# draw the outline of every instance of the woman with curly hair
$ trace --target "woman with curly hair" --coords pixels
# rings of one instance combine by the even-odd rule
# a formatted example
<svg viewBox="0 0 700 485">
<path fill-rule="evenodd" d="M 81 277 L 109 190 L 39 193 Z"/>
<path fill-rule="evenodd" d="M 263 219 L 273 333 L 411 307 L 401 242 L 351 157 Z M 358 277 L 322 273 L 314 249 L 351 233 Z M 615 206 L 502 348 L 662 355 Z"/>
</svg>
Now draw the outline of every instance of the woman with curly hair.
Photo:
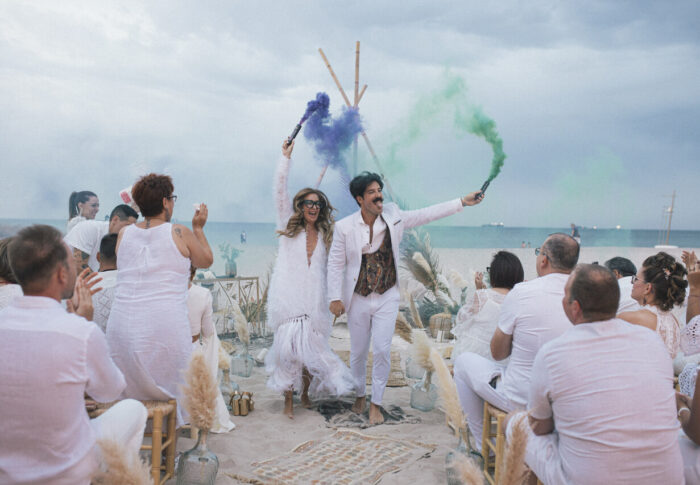
<svg viewBox="0 0 700 485">
<path fill-rule="evenodd" d="M 641 325 L 656 331 L 663 341 L 671 357 L 675 358 L 679 347 L 680 339 L 680 325 L 671 311 L 674 306 L 683 304 L 688 283 L 685 278 L 687 272 L 683 265 L 670 255 L 664 252 L 660 252 L 655 255 L 648 257 L 632 280 L 632 288 L 631 295 L 643 308 L 637 311 L 620 313 L 618 317 L 633 324 Z"/>
<path fill-rule="evenodd" d="M 190 267 L 207 268 L 213 263 L 213 255 L 203 231 L 208 215 L 207 205 L 201 204 L 192 218 L 192 231 L 183 225 L 170 223 L 177 198 L 170 176 L 150 174 L 140 178 L 133 188 L 132 195 L 145 221 L 124 227 L 119 233 L 116 250 L 118 272 L 116 289 L 107 327 L 107 338 L 113 360 L 123 373 L 126 381 L 126 388 L 122 397 L 143 400 L 181 399 L 180 385 L 184 383 L 181 375 L 187 366 L 192 348 L 187 302 Z M 178 403 L 178 426 L 187 422 L 183 406 Z"/>
<path fill-rule="evenodd" d="M 270 375 L 267 386 L 285 395 L 284 414 L 293 419 L 293 391 L 300 392 L 302 405 L 306 407 L 312 405 L 309 396 L 346 394 L 351 388 L 352 381 L 348 369 L 330 348 L 328 341 L 332 324 L 326 298 L 326 271 L 328 251 L 332 241 L 333 222 L 332 213 L 334 209 L 323 192 L 310 188 L 304 188 L 296 194 L 291 204 L 287 188 L 287 180 L 294 142 L 289 146 L 285 141 L 275 177 L 275 198 L 277 209 L 277 232 L 279 236 L 279 249 L 270 283 L 267 313 L 268 320 L 267 324 L 274 332 L 273 344 L 266 358 L 266 369 Z"/>
</svg>

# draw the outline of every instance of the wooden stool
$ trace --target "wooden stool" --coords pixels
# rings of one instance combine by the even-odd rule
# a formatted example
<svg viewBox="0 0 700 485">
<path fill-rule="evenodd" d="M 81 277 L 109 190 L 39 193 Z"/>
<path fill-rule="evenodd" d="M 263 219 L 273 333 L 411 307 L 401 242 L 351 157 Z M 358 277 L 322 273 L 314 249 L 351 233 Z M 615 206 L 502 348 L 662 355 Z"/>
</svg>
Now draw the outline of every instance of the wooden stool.
<svg viewBox="0 0 700 485">
<path fill-rule="evenodd" d="M 175 400 L 167 401 L 139 401 L 147 408 L 147 426 L 150 419 L 153 431 L 144 433 L 144 437 L 151 437 L 151 445 L 142 444 L 141 450 L 151 450 L 151 475 L 155 485 L 161 485 L 175 475 L 176 431 L 176 417 L 177 405 Z M 97 408 L 89 413 L 90 418 L 98 417 L 117 402 L 103 404 L 99 403 Z M 165 453 L 165 465 L 161 466 L 162 454 Z M 165 472 L 161 479 L 161 471 Z M 163 422 L 167 416 L 167 422 Z"/>
<path fill-rule="evenodd" d="M 482 441 L 482 454 L 484 462 L 484 476 L 491 485 L 495 485 L 499 483 L 501 471 L 501 462 L 503 458 L 505 443 L 505 431 L 503 423 L 507 413 L 484 401 L 484 411 Z"/>
</svg>

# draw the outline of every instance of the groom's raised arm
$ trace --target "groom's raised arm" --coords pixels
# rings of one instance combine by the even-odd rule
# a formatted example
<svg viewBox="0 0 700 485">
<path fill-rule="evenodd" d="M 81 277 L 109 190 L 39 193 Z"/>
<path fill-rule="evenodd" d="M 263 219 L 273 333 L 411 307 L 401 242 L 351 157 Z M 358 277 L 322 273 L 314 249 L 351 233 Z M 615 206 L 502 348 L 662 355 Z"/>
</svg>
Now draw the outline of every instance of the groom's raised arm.
<svg viewBox="0 0 700 485">
<path fill-rule="evenodd" d="M 405 211 L 400 211 L 401 218 L 403 219 L 405 228 L 410 228 L 422 225 L 454 214 L 461 211 L 464 206 L 469 206 L 478 204 L 483 200 L 483 196 L 478 192 L 473 192 L 463 197 L 434 205 L 420 209 Z"/>
<path fill-rule="evenodd" d="M 329 302 L 342 301 L 342 290 L 346 260 L 345 247 L 345 234 L 336 226 L 334 231 L 333 240 L 329 254 L 327 268 L 327 293 Z"/>
</svg>

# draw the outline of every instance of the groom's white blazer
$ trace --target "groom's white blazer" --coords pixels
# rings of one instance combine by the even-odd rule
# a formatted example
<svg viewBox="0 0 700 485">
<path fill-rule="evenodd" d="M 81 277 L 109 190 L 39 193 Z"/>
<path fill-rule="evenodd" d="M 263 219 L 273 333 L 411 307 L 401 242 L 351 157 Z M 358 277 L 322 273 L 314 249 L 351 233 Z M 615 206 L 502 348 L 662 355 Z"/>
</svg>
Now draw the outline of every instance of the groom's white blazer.
<svg viewBox="0 0 700 485">
<path fill-rule="evenodd" d="M 362 258 L 363 230 L 362 226 L 363 222 L 360 210 L 342 219 L 335 224 L 333 240 L 329 255 L 327 269 L 327 291 L 329 302 L 338 300 L 342 301 L 347 313 L 349 308 L 360 271 Z M 405 229 L 410 229 L 456 213 L 463 209 L 460 198 L 450 201 L 415 210 L 401 211 L 395 203 L 385 203 L 381 216 L 387 225 L 391 239 L 397 278 L 399 273 L 399 246 Z"/>
</svg>

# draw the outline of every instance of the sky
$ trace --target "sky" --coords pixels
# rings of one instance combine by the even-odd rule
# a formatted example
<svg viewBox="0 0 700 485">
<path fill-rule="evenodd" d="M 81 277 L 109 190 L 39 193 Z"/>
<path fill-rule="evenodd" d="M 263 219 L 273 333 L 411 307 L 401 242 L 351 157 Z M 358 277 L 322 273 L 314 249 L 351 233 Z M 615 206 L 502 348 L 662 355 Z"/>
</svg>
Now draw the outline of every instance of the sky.
<svg viewBox="0 0 700 485">
<path fill-rule="evenodd" d="M 188 221 L 194 203 L 207 202 L 211 221 L 274 222 L 271 181 L 283 142 L 318 91 L 329 93 L 332 113 L 339 116 L 343 101 L 317 49 L 322 47 L 349 97 L 354 92 L 355 41 L 361 41 L 360 85 L 369 85 L 359 105 L 361 119 L 393 191 L 413 209 L 477 191 L 490 172 L 492 148 L 481 138 L 454 127 L 455 112 L 477 109 L 494 121 L 507 157 L 484 202 L 444 221 L 447 225 L 479 225 L 498 221 L 510 226 L 566 227 L 572 222 L 586 226 L 660 229 L 675 189 L 674 229 L 699 229 L 700 95 L 700 3 L 694 1 L 480 2 L 294 1 L 276 2 L 208 1 L 4 1 L 0 4 L 0 218 L 67 218 L 68 195 L 74 190 L 92 190 L 100 196 L 102 217 L 119 201 L 117 193 L 150 171 L 172 175 L 178 197 L 175 217 Z M 289 192 L 315 183 L 323 165 L 301 134 L 294 149 Z M 348 196 L 337 173 L 330 169 L 320 186 L 333 201 Z M 357 169 L 379 171 L 360 138 Z M 430 105 L 456 79 L 462 88 L 458 96 Z M 355 167 L 351 151 L 346 154 L 352 172 Z"/>
</svg>

